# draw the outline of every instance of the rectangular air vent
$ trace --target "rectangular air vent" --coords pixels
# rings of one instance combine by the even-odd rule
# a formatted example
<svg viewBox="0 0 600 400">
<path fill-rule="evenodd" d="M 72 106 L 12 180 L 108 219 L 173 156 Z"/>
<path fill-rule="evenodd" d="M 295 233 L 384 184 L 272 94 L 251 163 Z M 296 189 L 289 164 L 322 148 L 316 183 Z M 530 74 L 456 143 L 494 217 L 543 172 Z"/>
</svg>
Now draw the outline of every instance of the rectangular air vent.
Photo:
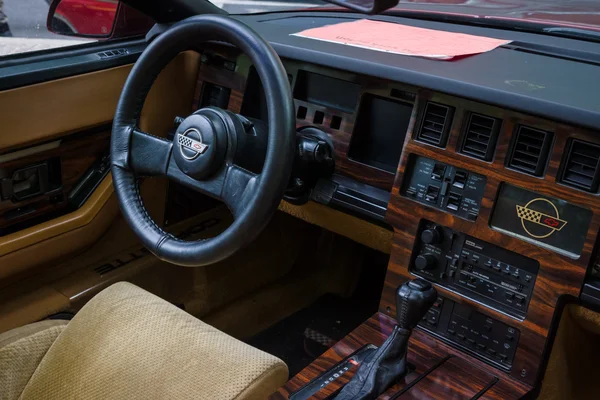
<svg viewBox="0 0 600 400">
<path fill-rule="evenodd" d="M 516 133 L 514 136 L 511 151 L 507 163 L 507 167 L 532 175 L 540 177 L 543 176 L 547 163 L 551 147 L 553 134 L 550 132 L 540 130 L 525 126 L 518 126 Z"/>
<path fill-rule="evenodd" d="M 486 161 L 491 161 L 493 157 L 496 146 L 501 121 L 498 119 L 478 114 L 472 113 L 469 118 L 468 123 L 461 142 L 461 146 L 458 152 Z"/>
<path fill-rule="evenodd" d="M 428 102 L 425 107 L 422 120 L 421 126 L 418 132 L 416 139 L 439 147 L 445 147 L 453 116 L 454 108 L 436 103 Z"/>
<path fill-rule="evenodd" d="M 571 139 L 567 154 L 564 160 L 560 182 L 584 190 L 588 192 L 597 193 L 600 181 L 600 146 L 595 144 L 575 139 Z"/>
</svg>

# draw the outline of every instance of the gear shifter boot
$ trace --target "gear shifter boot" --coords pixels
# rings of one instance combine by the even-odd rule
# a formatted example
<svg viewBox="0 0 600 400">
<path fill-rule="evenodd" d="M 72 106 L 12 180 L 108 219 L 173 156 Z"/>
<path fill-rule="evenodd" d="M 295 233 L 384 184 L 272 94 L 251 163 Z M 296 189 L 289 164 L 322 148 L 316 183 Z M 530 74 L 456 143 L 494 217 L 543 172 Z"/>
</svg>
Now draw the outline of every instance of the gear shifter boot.
<svg viewBox="0 0 600 400">
<path fill-rule="evenodd" d="M 335 400 L 366 400 L 375 399 L 389 387 L 393 384 L 393 382 L 406 373 L 406 353 L 408 341 L 410 337 L 411 331 L 396 326 L 389 337 L 379 349 L 373 354 L 372 358 L 364 361 L 350 381 L 335 398 Z"/>
<path fill-rule="evenodd" d="M 413 329 L 423 317 L 436 300 L 437 292 L 428 282 L 419 279 L 405 283 L 399 287 L 396 294 L 397 316 L 398 324 L 387 339 L 371 358 L 364 361 L 354 376 L 335 398 L 335 400 L 371 400 L 375 399 L 391 386 L 407 372 L 406 357 L 409 339 Z"/>
</svg>

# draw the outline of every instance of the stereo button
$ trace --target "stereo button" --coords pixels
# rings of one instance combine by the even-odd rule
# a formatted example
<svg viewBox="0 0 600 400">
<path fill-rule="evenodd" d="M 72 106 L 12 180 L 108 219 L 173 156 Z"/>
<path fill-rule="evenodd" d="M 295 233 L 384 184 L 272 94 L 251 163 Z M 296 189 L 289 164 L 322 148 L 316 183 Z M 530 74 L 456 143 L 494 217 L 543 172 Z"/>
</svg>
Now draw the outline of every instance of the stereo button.
<svg viewBox="0 0 600 400">
<path fill-rule="evenodd" d="M 516 297 L 516 300 L 517 304 L 521 305 L 525 304 L 524 303 L 525 298 L 521 297 Z"/>
<path fill-rule="evenodd" d="M 435 268 L 437 265 L 437 259 L 434 255 L 430 254 L 422 254 L 418 256 L 417 256 L 415 260 L 415 267 L 419 270 L 427 270 Z"/>
<path fill-rule="evenodd" d="M 421 241 L 427 244 L 436 244 L 440 243 L 443 239 L 443 233 L 442 229 L 438 226 L 434 226 L 432 227 L 424 230 L 421 234 Z"/>
</svg>

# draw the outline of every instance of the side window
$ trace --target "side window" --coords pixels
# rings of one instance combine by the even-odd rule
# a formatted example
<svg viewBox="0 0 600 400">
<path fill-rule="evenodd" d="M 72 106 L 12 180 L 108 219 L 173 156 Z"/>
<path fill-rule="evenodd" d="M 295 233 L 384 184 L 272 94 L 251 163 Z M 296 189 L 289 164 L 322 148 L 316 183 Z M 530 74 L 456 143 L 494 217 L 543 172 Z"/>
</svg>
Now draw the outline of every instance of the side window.
<svg viewBox="0 0 600 400">
<path fill-rule="evenodd" d="M 101 41 L 144 35 L 153 25 L 154 21 L 138 11 L 116 0 L 0 0 L 0 60 L 5 56 L 64 47 L 81 45 Z"/>
</svg>

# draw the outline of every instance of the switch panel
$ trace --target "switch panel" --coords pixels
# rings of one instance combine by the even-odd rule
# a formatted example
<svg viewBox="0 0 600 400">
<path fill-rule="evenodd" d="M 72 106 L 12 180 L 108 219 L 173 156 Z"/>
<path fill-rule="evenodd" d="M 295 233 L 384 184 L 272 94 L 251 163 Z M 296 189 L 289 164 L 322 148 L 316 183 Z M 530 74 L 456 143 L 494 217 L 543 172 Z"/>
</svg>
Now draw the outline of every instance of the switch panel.
<svg viewBox="0 0 600 400">
<path fill-rule="evenodd" d="M 479 312 L 467 305 L 456 303 L 449 299 L 440 296 L 420 323 L 420 327 L 454 344 L 461 349 L 505 370 L 510 370 L 519 340 L 520 332 L 515 328 L 498 321 Z"/>
<path fill-rule="evenodd" d="M 409 268 L 410 272 L 510 315 L 521 319 L 525 318 L 539 268 L 539 263 L 534 260 L 436 224 L 423 220 L 420 225 L 418 237 Z"/>
<path fill-rule="evenodd" d="M 416 201 L 456 215 L 467 220 L 475 221 L 478 215 L 486 183 L 486 177 L 421 156 L 411 155 L 405 181 L 400 194 Z"/>
</svg>

